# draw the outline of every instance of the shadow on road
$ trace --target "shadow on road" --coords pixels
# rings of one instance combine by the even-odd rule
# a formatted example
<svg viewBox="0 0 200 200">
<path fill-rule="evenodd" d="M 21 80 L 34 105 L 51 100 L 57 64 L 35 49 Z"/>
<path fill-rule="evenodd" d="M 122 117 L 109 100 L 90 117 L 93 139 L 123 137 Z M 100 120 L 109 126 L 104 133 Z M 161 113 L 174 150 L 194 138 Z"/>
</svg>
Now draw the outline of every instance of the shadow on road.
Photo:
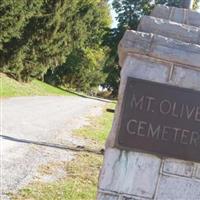
<svg viewBox="0 0 200 200">
<path fill-rule="evenodd" d="M 92 153 L 102 155 L 104 154 L 104 149 L 99 150 L 95 150 L 87 148 L 84 146 L 76 146 L 64 145 L 51 143 L 35 141 L 23 139 L 20 139 L 4 135 L 0 135 L 0 139 L 1 137 L 2 139 L 16 142 L 20 143 L 31 144 L 42 146 L 48 147 L 55 148 L 63 150 L 69 150 L 78 152 L 82 151 L 83 152 Z"/>
</svg>

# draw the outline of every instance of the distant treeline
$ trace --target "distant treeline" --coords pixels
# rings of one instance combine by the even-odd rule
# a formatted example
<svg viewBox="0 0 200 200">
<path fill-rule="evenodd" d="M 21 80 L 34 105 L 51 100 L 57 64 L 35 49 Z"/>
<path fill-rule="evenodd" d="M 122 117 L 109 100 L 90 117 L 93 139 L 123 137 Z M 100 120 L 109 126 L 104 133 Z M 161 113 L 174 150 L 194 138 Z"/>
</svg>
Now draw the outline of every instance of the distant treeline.
<svg viewBox="0 0 200 200">
<path fill-rule="evenodd" d="M 112 91 L 115 96 L 117 92 L 120 79 L 119 76 L 120 68 L 118 64 L 117 46 L 126 29 L 136 29 L 141 16 L 150 12 L 154 5 L 148 0 L 113 0 L 113 7 L 118 15 L 117 17 L 118 23 L 117 28 L 111 29 L 111 23 L 110 8 L 107 0 L 0 0 L 0 67 L 2 71 L 21 81 L 27 82 L 34 78 L 40 79 L 54 85 L 67 85 L 82 91 L 87 92 L 92 90 L 100 84 Z M 177 6 L 180 6 L 180 0 L 155 0 L 155 3 Z"/>
</svg>

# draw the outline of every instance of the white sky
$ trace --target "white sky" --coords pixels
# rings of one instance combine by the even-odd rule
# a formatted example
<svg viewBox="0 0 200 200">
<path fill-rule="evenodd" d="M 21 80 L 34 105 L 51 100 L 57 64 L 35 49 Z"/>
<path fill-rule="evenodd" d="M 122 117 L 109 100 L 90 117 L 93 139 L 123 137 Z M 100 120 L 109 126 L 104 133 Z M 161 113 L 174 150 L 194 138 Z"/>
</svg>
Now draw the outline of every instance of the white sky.
<svg viewBox="0 0 200 200">
<path fill-rule="evenodd" d="M 112 6 L 111 3 L 112 5 L 112 0 L 109 0 L 109 3 L 111 7 L 111 14 L 113 23 L 112 24 L 112 28 L 118 27 L 117 26 L 117 22 L 115 18 L 117 15 L 113 9 L 112 10 Z"/>
</svg>

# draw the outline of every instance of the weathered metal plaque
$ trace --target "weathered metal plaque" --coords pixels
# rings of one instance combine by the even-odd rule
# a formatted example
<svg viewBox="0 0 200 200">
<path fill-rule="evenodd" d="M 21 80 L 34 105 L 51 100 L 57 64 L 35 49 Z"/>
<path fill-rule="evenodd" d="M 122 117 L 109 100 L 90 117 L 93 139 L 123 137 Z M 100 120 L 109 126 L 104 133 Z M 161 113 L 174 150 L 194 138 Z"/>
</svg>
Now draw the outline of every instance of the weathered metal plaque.
<svg viewBox="0 0 200 200">
<path fill-rule="evenodd" d="M 126 149 L 132 149 L 174 158 L 200 162 L 200 92 L 188 89 L 185 89 L 158 83 L 132 78 L 129 77 L 126 85 L 125 94 L 123 101 L 121 115 L 121 120 L 119 124 L 119 130 L 116 144 L 119 148 Z"/>
</svg>

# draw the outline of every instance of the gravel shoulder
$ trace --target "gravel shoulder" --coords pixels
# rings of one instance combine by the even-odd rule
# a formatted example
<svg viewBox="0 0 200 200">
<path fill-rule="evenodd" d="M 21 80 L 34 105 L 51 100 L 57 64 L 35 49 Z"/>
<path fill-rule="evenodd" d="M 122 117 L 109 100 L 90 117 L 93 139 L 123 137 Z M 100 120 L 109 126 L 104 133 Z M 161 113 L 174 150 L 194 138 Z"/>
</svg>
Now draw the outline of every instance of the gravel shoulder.
<svg viewBox="0 0 200 200">
<path fill-rule="evenodd" d="M 73 152 L 57 148 L 52 147 L 52 144 L 65 144 L 84 145 L 84 141 L 72 136 L 72 131 L 88 124 L 88 117 L 101 115 L 104 102 L 87 98 L 75 97 L 53 96 L 47 96 L 45 97 L 21 97 L 5 99 L 1 100 L 1 111 L 2 115 L 1 126 L 0 146 L 1 166 L 1 176 L 0 185 L 1 189 L 0 194 L 1 199 L 7 199 L 5 193 L 14 192 L 28 184 L 35 178 L 39 178 L 38 171 L 39 167 L 46 164 L 54 162 L 63 162 L 70 161 L 74 156 Z M 43 181 L 51 181 L 64 175 L 62 170 L 56 172 L 58 177 L 43 177 Z M 45 145 L 36 145 L 42 143 Z"/>
</svg>

